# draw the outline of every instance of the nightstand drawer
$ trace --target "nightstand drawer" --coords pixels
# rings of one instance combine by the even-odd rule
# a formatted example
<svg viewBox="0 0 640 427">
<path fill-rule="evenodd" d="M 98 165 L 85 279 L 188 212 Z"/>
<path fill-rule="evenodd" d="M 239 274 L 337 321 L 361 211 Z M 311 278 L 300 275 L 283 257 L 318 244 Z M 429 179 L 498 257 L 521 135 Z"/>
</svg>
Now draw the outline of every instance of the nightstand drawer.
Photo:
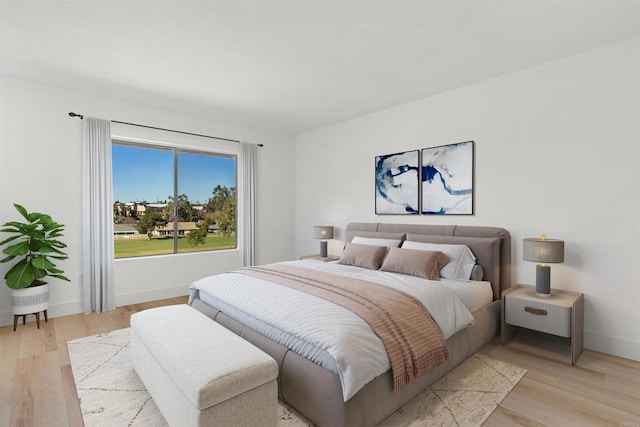
<svg viewBox="0 0 640 427">
<path fill-rule="evenodd" d="M 517 298 L 511 298 L 507 295 L 504 302 L 505 306 L 505 323 L 555 335 L 565 337 L 571 337 L 571 307 L 565 307 Z"/>
</svg>

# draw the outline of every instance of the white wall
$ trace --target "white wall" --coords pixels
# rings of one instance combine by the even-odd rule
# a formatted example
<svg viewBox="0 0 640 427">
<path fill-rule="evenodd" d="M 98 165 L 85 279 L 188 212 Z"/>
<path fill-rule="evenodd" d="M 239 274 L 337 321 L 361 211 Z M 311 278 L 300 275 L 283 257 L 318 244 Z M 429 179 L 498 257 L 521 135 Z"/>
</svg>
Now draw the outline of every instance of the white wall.
<svg viewBox="0 0 640 427">
<path fill-rule="evenodd" d="M 330 242 L 330 252 L 340 253 L 346 223 L 356 221 L 502 226 L 509 230 L 512 237 L 515 282 L 535 284 L 535 264 L 522 261 L 522 238 L 542 235 L 565 240 L 565 263 L 552 265 L 552 287 L 582 292 L 586 295 L 585 336 L 586 347 L 640 361 L 640 129 L 639 42 L 636 38 L 390 109 L 296 136 L 296 255 L 318 252 L 318 242 L 311 238 L 313 225 L 326 224 L 338 227 L 336 239 Z M 464 141 L 476 141 L 475 184 L 475 215 L 468 216 L 374 216 L 374 156 Z"/>
<path fill-rule="evenodd" d="M 50 278 L 51 306 L 49 312 L 51 317 L 82 312 L 81 261 L 81 121 L 67 116 L 70 111 L 86 115 L 187 131 L 264 144 L 265 148 L 259 149 L 258 262 L 263 263 L 291 259 L 293 255 L 293 152 L 293 136 L 281 133 L 229 124 L 165 109 L 157 108 L 32 82 L 2 74 L 0 84 L 0 223 L 20 218 L 12 205 L 13 201 L 22 204 L 28 209 L 50 213 L 55 220 L 66 225 L 64 241 L 68 244 L 69 259 L 58 264 L 71 280 L 71 284 Z M 231 250 L 139 259 L 117 260 L 115 268 L 116 304 L 122 305 L 187 294 L 188 287 L 191 282 L 206 275 L 227 271 L 242 265 L 239 250 Z M 213 147 L 231 152 L 238 150 L 239 145 L 114 124 L 111 132 L 118 136 L 164 142 L 182 142 L 194 147 Z M 10 292 L 6 286 L 0 286 L 0 326 L 12 322 Z M 9 266 L 1 264 L 0 272 L 3 276 Z M 271 209 L 275 200 L 280 209 Z"/>
</svg>

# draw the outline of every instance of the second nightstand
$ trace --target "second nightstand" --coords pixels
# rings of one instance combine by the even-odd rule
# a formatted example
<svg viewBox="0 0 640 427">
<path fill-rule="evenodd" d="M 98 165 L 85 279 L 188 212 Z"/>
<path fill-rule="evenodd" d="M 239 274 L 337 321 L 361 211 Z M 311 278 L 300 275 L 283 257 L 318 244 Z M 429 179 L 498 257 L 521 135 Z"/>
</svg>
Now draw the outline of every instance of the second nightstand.
<svg viewBox="0 0 640 427">
<path fill-rule="evenodd" d="M 571 364 L 575 365 L 583 351 L 584 294 L 580 293 L 554 289 L 549 297 L 536 296 L 535 287 L 526 285 L 517 285 L 502 292 L 502 303 L 501 342 L 503 346 L 511 339 L 519 327 L 564 337 L 571 338 Z"/>
<path fill-rule="evenodd" d="M 302 256 L 301 255 L 300 260 L 313 260 L 325 262 L 334 261 L 338 260 L 341 257 L 333 255 L 329 255 L 326 257 L 322 257 L 321 258 L 319 254 L 315 254 L 313 255 L 308 255 Z"/>
</svg>

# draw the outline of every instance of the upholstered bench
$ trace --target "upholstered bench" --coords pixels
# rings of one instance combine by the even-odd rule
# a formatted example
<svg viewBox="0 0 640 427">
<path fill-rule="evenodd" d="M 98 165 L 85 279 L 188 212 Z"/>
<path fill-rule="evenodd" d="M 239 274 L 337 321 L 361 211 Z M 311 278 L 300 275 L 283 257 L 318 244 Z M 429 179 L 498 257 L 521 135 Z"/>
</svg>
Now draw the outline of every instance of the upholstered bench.
<svg viewBox="0 0 640 427">
<path fill-rule="evenodd" d="M 175 305 L 150 309 L 131 315 L 131 349 L 133 366 L 164 417 L 170 426 L 261 426 L 277 426 L 277 363 L 269 355 L 188 305 Z"/>
</svg>

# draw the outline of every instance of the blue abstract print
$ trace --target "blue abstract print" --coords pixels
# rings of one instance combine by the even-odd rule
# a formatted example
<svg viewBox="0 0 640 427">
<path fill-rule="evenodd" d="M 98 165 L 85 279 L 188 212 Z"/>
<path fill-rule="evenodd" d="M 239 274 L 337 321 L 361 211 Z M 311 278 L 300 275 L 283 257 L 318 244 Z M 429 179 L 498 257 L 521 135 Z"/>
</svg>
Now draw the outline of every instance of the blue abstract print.
<svg viewBox="0 0 640 427">
<path fill-rule="evenodd" d="M 418 200 L 419 184 L 419 150 L 414 150 L 406 152 L 377 156 L 375 162 L 375 192 L 376 214 L 419 214 Z"/>
<path fill-rule="evenodd" d="M 452 214 L 473 214 L 473 153 L 474 145 L 473 141 L 422 149 L 422 171 L 421 175 L 422 189 L 422 206 L 421 213 L 426 214 L 437 214 L 441 215 Z"/>
</svg>

